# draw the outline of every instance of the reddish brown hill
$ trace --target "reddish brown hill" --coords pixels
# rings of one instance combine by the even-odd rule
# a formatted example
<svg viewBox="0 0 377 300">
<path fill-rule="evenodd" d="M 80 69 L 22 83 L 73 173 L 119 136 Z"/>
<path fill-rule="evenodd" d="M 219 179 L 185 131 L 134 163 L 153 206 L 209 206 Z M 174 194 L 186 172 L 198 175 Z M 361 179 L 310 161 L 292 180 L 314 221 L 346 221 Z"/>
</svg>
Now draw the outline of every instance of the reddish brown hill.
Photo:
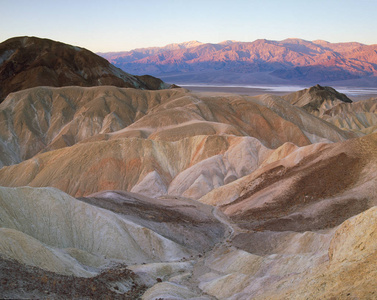
<svg viewBox="0 0 377 300">
<path fill-rule="evenodd" d="M 85 49 L 46 39 L 42 39 L 34 37 L 17 37 L 8 40 L 0 44 L 0 101 L 2 101 L 9 93 L 37 86 L 51 86 L 55 87 L 76 85 L 79 86 L 88 86 L 111 85 L 121 87 L 128 87 L 146 89 L 160 89 L 165 87 L 162 81 L 153 77 L 142 77 L 134 76 L 124 72 L 110 64 L 107 60 Z"/>
</svg>

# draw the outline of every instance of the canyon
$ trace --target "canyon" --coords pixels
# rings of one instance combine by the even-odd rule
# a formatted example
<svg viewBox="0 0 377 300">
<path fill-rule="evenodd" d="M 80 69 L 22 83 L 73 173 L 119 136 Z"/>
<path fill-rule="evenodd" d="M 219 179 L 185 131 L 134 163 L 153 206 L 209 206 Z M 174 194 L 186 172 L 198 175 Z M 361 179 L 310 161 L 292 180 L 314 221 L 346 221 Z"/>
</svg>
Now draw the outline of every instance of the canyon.
<svg viewBox="0 0 377 300">
<path fill-rule="evenodd" d="M 316 85 L 282 96 L 267 94 L 254 96 L 220 93 L 197 93 L 159 81 L 158 89 L 141 86 L 75 84 L 30 86 L 9 92 L 0 105 L 0 292 L 1 298 L 26 298 L 197 299 L 364 299 L 372 299 L 376 297 L 377 140 L 377 97 L 355 102 L 347 96 L 328 86 Z M 203 46 L 197 43 L 170 46 L 168 51 L 183 51 Z M 148 55 L 160 53 L 158 49 L 149 49 Z M 226 47 L 236 44 L 230 40 L 222 45 Z M 351 52 L 361 45 L 348 45 Z"/>
</svg>

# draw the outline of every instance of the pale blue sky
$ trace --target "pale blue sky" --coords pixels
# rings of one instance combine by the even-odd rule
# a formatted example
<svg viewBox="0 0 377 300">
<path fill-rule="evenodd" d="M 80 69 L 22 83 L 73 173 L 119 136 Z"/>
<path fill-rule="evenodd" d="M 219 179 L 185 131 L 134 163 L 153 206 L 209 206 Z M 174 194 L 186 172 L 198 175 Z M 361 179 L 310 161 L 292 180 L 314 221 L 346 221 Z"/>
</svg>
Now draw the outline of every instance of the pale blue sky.
<svg viewBox="0 0 377 300">
<path fill-rule="evenodd" d="M 170 43 L 194 40 L 215 43 L 225 40 L 252 41 L 261 38 L 280 40 L 287 38 L 302 38 L 308 40 L 322 39 L 332 42 L 344 42 L 355 41 L 367 44 L 377 44 L 377 0 L 312 0 L 269 0 L 253 1 L 235 0 L 231 1 L 219 0 L 174 0 L 139 0 L 133 1 L 109 0 L 105 1 L 95 0 L 67 0 L 63 1 L 43 0 L 0 0 L 0 42 L 12 37 L 25 35 L 43 37 L 83 47 L 95 52 L 130 50 L 138 47 L 162 46 Z"/>
</svg>

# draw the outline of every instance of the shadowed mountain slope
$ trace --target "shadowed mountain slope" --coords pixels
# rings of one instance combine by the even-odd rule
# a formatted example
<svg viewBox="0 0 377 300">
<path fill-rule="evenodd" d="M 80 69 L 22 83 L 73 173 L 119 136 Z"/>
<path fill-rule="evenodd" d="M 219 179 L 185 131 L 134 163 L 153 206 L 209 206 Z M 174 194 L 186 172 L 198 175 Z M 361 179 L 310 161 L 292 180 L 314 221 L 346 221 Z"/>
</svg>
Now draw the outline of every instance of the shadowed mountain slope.
<svg viewBox="0 0 377 300">
<path fill-rule="evenodd" d="M 111 85 L 121 87 L 128 87 L 144 89 L 155 89 L 168 88 L 169 86 L 158 79 L 153 77 L 140 77 L 131 75 L 111 65 L 108 61 L 97 55 L 85 49 L 46 39 L 42 39 L 34 37 L 17 37 L 5 41 L 0 44 L 0 103 L 9 93 L 37 86 L 51 86 L 56 87 L 77 85 L 78 86 L 88 86 Z"/>
<path fill-rule="evenodd" d="M 138 194 L 121 191 L 104 191 L 78 199 L 95 206 L 101 207 L 119 214 L 126 216 L 127 219 L 148 228 L 173 241 L 188 248 L 201 252 L 210 250 L 216 243 L 221 241 L 224 235 L 225 228 L 212 214 L 213 207 L 201 203 L 187 198 L 171 197 L 166 197 L 158 199 L 146 197 Z"/>
</svg>

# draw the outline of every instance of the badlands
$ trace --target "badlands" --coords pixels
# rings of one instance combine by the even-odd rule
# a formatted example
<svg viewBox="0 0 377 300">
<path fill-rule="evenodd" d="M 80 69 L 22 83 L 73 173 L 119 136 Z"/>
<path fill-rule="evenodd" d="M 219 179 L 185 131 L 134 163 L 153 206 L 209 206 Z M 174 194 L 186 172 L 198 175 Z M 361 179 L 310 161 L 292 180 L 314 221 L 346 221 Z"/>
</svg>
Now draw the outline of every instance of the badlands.
<svg viewBox="0 0 377 300">
<path fill-rule="evenodd" d="M 152 90 L 110 86 L 36 86 L 9 93 L 0 105 L 0 298 L 85 299 L 366 299 L 377 299 L 377 173 L 377 98 L 355 102 L 331 88 L 318 85 L 282 97 L 266 94 L 257 96 L 194 93 L 182 88 Z"/>
</svg>

